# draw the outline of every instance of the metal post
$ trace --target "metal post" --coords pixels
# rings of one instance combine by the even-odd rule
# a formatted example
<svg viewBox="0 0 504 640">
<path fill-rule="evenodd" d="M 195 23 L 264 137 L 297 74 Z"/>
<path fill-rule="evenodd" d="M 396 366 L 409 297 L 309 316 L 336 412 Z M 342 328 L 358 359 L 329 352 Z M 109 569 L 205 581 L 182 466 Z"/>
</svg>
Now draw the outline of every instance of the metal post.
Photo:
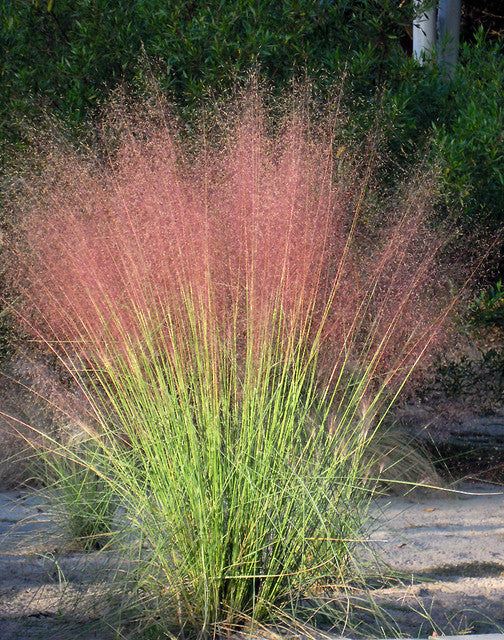
<svg viewBox="0 0 504 640">
<path fill-rule="evenodd" d="M 436 22 L 436 6 L 431 2 L 425 9 L 426 2 L 423 0 L 414 0 L 415 16 L 413 23 L 413 56 L 421 64 L 433 58 L 435 52 L 437 36 L 436 31 L 437 27 Z"/>
<path fill-rule="evenodd" d="M 458 49 L 460 30 L 461 0 L 440 0 L 439 5 L 437 23 L 438 34 L 440 46 L 439 51 L 439 64 L 445 68 L 448 75 L 453 78 L 454 71 L 458 58 Z"/>
</svg>

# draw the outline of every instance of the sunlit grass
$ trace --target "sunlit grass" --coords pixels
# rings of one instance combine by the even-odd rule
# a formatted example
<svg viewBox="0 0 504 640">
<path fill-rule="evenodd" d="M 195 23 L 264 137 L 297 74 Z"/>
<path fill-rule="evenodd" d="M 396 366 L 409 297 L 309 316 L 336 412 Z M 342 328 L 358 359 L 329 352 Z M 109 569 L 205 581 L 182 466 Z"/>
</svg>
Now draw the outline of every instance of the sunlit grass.
<svg viewBox="0 0 504 640">
<path fill-rule="evenodd" d="M 367 506 L 375 488 L 376 459 L 369 445 L 415 365 L 436 338 L 447 309 L 430 297 L 440 282 L 435 260 L 444 238 L 428 228 L 427 186 L 415 179 L 395 205 L 393 220 L 378 220 L 370 208 L 363 217 L 374 153 L 358 161 L 349 151 L 334 153 L 334 129 L 313 125 L 304 109 L 296 106 L 274 134 L 258 94 L 250 94 L 219 139 L 200 137 L 197 150 L 184 146 L 179 129 L 137 116 L 120 120 L 114 148 L 89 159 L 56 148 L 49 151 L 43 171 L 31 177 L 17 203 L 25 217 L 20 273 L 25 275 L 25 307 L 19 312 L 34 335 L 59 358 L 87 399 L 87 420 L 82 421 L 85 449 L 65 446 L 46 458 L 56 474 L 57 500 L 65 508 L 76 536 L 92 548 L 108 538 L 133 560 L 124 578 L 124 596 L 119 604 L 126 618 L 154 634 L 207 636 L 252 624 L 309 618 L 301 603 L 323 590 L 343 590 L 355 572 L 355 550 L 364 535 Z"/>
</svg>

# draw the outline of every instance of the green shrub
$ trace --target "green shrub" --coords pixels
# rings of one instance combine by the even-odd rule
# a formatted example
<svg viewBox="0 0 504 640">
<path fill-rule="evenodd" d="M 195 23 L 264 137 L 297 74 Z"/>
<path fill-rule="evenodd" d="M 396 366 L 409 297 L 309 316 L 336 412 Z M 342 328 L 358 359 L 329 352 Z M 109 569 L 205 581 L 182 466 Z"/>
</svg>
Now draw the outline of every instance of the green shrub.
<svg viewBox="0 0 504 640">
<path fill-rule="evenodd" d="M 444 177 L 450 207 L 458 212 L 458 221 L 462 228 L 469 229 L 475 225 L 482 231 L 487 227 L 494 230 L 502 226 L 504 220 L 502 203 L 504 199 L 504 145 L 503 128 L 504 106 L 503 98 L 504 84 L 504 50 L 501 42 L 490 43 L 480 29 L 474 43 L 464 43 L 461 48 L 460 63 L 450 92 L 451 110 L 450 117 L 434 123 L 434 141 L 444 167 Z"/>
<path fill-rule="evenodd" d="M 363 103 L 356 99 L 350 107 L 354 124 L 354 132 L 358 135 L 378 121 L 382 133 L 382 148 L 386 151 L 388 159 L 380 174 L 380 183 L 384 189 L 391 189 L 402 177 L 402 172 L 420 160 L 436 168 L 439 180 L 438 185 L 442 198 L 438 206 L 439 219 L 450 219 L 459 233 L 461 250 L 466 254 L 468 264 L 475 255 L 476 240 L 488 243 L 503 226 L 504 176 L 504 142 L 502 131 L 504 108 L 503 99 L 504 53 L 501 41 L 493 42 L 480 30 L 475 35 L 474 41 L 461 43 L 460 61 L 453 80 L 449 80 L 437 66 L 420 68 L 413 60 L 397 57 L 380 93 L 373 100 Z M 501 242 L 497 235 L 492 257 L 492 266 L 502 269 Z"/>
<path fill-rule="evenodd" d="M 248 74 L 256 63 L 269 81 L 282 87 L 298 73 L 338 75 L 347 64 L 369 86 L 378 82 L 411 17 L 407 7 L 388 0 L 360 0 L 351 4 L 341 1 L 299 0 L 277 3 L 267 0 L 251 3 L 244 0 L 197 2 L 149 0 L 121 0 L 111 3 L 106 0 L 55 0 L 51 3 L 32 0 L 1 0 L 0 46 L 3 51 L 0 76 L 0 137 L 17 144 L 21 133 L 17 120 L 26 116 L 38 116 L 42 107 L 75 124 L 81 122 L 118 83 L 141 84 L 146 60 L 154 65 L 156 75 L 165 89 L 170 91 L 178 103 L 193 108 L 206 90 L 222 90 L 231 86 L 239 74 Z"/>
<path fill-rule="evenodd" d="M 486 326 L 494 326 L 504 328 L 504 288 L 500 279 L 496 284 L 481 292 L 472 303 L 470 307 L 470 320 L 473 325 L 477 327 Z"/>
</svg>

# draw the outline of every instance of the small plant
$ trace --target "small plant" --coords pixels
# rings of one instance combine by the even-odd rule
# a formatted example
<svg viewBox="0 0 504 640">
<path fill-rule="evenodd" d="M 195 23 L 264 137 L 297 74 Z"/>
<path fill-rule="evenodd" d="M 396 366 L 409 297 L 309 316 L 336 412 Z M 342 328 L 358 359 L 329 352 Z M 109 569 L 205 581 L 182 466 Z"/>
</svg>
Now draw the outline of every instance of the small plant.
<svg viewBox="0 0 504 640">
<path fill-rule="evenodd" d="M 362 160 L 349 152 L 335 153 L 335 119 L 309 118 L 310 104 L 297 99 L 279 122 L 272 121 L 257 91 L 251 91 L 236 104 L 213 114 L 223 127 L 205 121 L 192 141 L 170 121 L 116 105 L 105 127 L 110 144 L 93 156 L 54 147 L 25 182 L 29 188 L 12 203 L 23 216 L 19 274 L 25 272 L 23 316 L 36 336 L 62 360 L 88 399 L 94 426 L 88 433 L 90 449 L 53 468 L 70 488 L 70 504 L 98 516 L 100 527 L 109 527 L 111 495 L 121 504 L 128 533 L 117 541 L 133 561 L 121 605 L 154 634 L 192 634 L 200 638 L 265 622 L 303 619 L 303 601 L 317 593 L 344 589 L 355 569 L 354 550 L 363 533 L 366 510 L 375 483 L 368 448 L 388 411 L 418 361 L 437 337 L 447 310 L 439 312 L 440 282 L 436 259 L 444 239 L 429 230 L 426 176 L 411 180 L 379 220 L 366 210 L 373 144 Z"/>
<path fill-rule="evenodd" d="M 470 320 L 473 325 L 478 326 L 491 326 L 504 328 L 504 287 L 500 279 L 495 284 L 479 294 L 470 306 Z"/>
<path fill-rule="evenodd" d="M 43 455 L 42 463 L 43 467 L 42 476 L 46 482 L 44 492 L 56 519 L 61 525 L 66 535 L 67 539 L 85 550 L 97 550 L 111 543 L 114 527 L 114 518 L 117 507 L 117 498 L 110 485 L 110 476 L 105 475 L 103 456 L 97 447 L 96 441 L 81 441 L 65 447 L 51 450 Z"/>
</svg>

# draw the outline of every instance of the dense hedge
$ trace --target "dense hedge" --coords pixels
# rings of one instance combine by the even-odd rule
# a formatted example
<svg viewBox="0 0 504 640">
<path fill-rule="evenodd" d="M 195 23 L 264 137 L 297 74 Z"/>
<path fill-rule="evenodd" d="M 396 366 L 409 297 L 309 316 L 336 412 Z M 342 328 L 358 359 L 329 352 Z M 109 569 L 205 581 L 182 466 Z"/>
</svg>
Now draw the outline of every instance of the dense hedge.
<svg viewBox="0 0 504 640">
<path fill-rule="evenodd" d="M 466 232 L 478 226 L 487 231 L 495 230 L 504 223 L 504 145 L 503 127 L 504 105 L 504 42 L 500 39 L 492 43 L 480 27 L 472 40 L 461 44 L 458 68 L 452 81 L 448 81 L 442 71 L 436 68 L 419 68 L 410 61 L 402 61 L 395 69 L 396 73 L 389 76 L 380 103 L 384 128 L 388 127 L 387 142 L 397 161 L 403 164 L 411 161 L 425 150 L 425 141 L 430 140 L 430 152 L 441 166 L 446 208 Z"/>
<path fill-rule="evenodd" d="M 460 57 L 461 64 L 450 98 L 450 117 L 434 124 L 435 139 L 445 166 L 445 179 L 453 198 L 457 198 L 466 225 L 484 225 L 493 228 L 501 225 L 504 221 L 504 141 L 503 128 L 504 106 L 504 47 L 502 41 L 491 44 L 486 42 L 483 31 L 479 31 L 475 44 L 463 44 Z"/>
<path fill-rule="evenodd" d="M 235 76 L 248 72 L 256 62 L 268 79 L 281 86 L 299 71 L 337 73 L 349 61 L 352 69 L 377 81 L 382 75 L 412 19 L 406 4 L 388 0 L 357 0 L 352 2 L 324 0 L 256 0 L 170 0 L 50 0 L 2 0 L 0 98 L 1 136 L 18 137 L 14 119 L 21 114 L 33 115 L 42 107 L 48 107 L 67 119 L 77 122 L 83 119 L 110 87 L 120 82 L 134 83 L 139 80 L 145 58 L 153 63 L 165 89 L 171 90 L 179 104 L 190 107 L 198 101 L 205 87 L 222 88 L 229 85 Z"/>
<path fill-rule="evenodd" d="M 0 0 L 0 151 L 7 162 L 13 146 L 22 148 L 25 142 L 21 120 L 36 120 L 45 109 L 72 126 L 85 122 L 113 87 L 121 83 L 140 88 L 149 69 L 188 115 L 194 110 L 206 90 L 222 90 L 256 65 L 273 86 L 284 87 L 296 75 L 308 73 L 321 88 L 337 81 L 344 69 L 347 79 L 346 103 L 354 115 L 352 136 L 367 129 L 377 113 L 381 113 L 387 148 L 401 167 L 414 161 L 430 135 L 433 139 L 432 150 L 443 166 L 446 203 L 463 227 L 476 226 L 495 228 L 502 224 L 504 195 L 504 143 L 502 134 L 504 59 L 501 38 L 492 22 L 495 43 L 490 41 L 481 28 L 473 38 L 467 19 L 475 9 L 465 2 L 463 32 L 467 40 L 461 47 L 461 64 L 452 83 L 438 69 L 420 68 L 409 55 L 412 3 L 383 0 L 181 0 Z"/>
</svg>

